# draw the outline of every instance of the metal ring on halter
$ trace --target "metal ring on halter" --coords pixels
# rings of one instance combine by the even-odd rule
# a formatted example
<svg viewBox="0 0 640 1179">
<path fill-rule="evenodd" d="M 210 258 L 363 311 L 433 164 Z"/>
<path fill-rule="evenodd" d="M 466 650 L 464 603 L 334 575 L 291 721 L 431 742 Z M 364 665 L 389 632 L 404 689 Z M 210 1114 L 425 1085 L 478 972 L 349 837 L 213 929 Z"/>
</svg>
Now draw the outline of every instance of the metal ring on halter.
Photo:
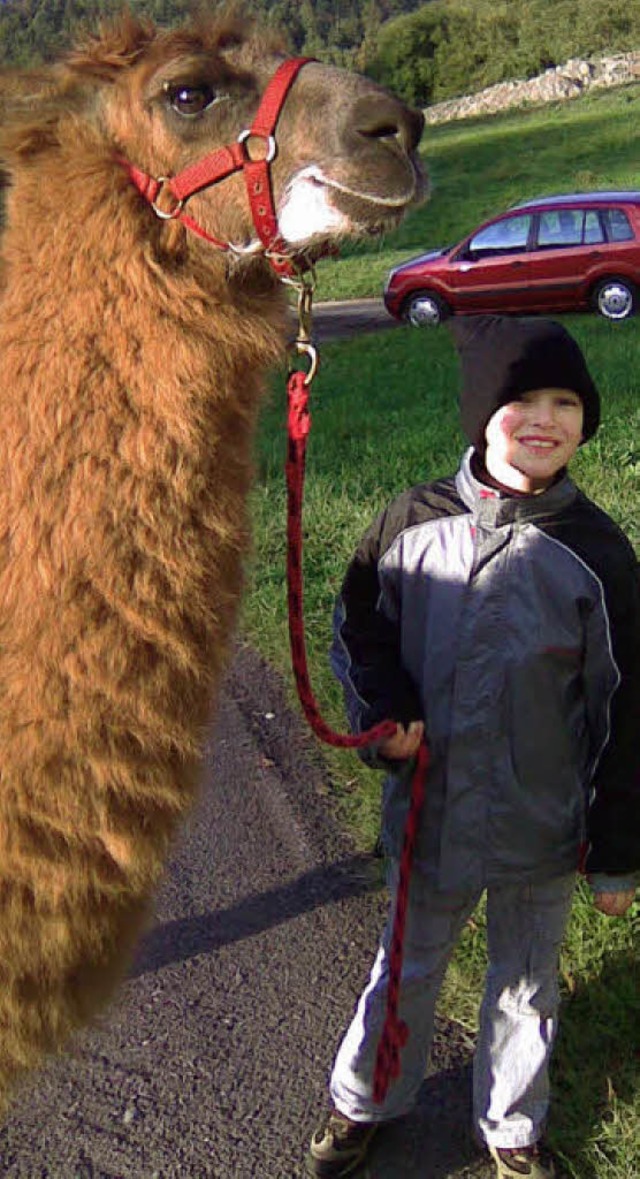
<svg viewBox="0 0 640 1179">
<path fill-rule="evenodd" d="M 184 206 L 184 199 L 180 199 L 176 198 L 176 203 L 173 209 L 169 211 L 163 210 L 157 206 L 157 198 L 150 202 L 153 210 L 158 217 L 163 220 L 169 220 L 176 219 L 180 214 Z M 171 177 L 162 176 L 157 178 L 157 183 L 161 186 L 170 181 Z"/>
<path fill-rule="evenodd" d="M 238 136 L 237 142 L 242 145 L 246 159 L 252 162 L 264 162 L 268 163 L 272 162 L 275 157 L 277 150 L 276 141 L 274 135 L 264 136 L 257 134 L 250 129 L 244 129 Z M 245 145 L 247 140 L 253 137 L 265 139 L 267 144 L 267 150 L 266 155 L 259 160 L 254 161 L 249 154 Z"/>
</svg>

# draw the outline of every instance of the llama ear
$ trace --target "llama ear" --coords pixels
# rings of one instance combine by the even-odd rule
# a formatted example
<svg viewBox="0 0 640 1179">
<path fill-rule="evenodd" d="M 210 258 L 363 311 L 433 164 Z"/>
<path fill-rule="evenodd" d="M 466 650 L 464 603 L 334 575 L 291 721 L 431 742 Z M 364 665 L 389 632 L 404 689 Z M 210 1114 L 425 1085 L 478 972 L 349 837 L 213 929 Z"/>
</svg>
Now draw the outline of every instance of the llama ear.
<svg viewBox="0 0 640 1179">
<path fill-rule="evenodd" d="M 53 121 L 47 125 L 46 123 L 15 120 L 10 126 L 3 130 L 0 136 L 0 152 L 10 168 L 12 160 L 25 160 L 60 145 L 57 133 L 57 124 Z"/>
<path fill-rule="evenodd" d="M 133 65 L 156 36 L 156 30 L 152 22 L 136 16 L 128 8 L 115 20 L 102 22 L 95 34 L 87 32 L 77 42 L 66 58 L 66 67 L 76 75 L 91 77 L 105 81 L 114 80 L 121 70 Z"/>
</svg>

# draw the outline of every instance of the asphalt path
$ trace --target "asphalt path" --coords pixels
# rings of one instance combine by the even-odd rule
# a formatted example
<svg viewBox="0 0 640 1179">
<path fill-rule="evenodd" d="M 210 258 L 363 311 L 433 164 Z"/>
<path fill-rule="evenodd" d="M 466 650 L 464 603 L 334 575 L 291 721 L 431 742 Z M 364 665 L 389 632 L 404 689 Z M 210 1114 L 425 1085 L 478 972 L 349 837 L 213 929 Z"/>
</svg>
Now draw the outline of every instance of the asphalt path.
<svg viewBox="0 0 640 1179">
<path fill-rule="evenodd" d="M 320 302 L 316 304 L 313 319 L 315 338 L 321 343 L 323 339 L 328 339 L 351 335 L 358 332 L 371 332 L 400 326 L 399 322 L 388 314 L 381 299 L 370 298 L 356 301 Z"/>
<path fill-rule="evenodd" d="M 131 975 L 99 1028 L 80 1036 L 68 1055 L 49 1065 L 21 1090 L 0 1133 L 0 1175 L 20 1179 L 293 1179 L 302 1175 L 307 1140 L 327 1107 L 326 1080 L 334 1052 L 368 972 L 383 919 L 385 900 L 379 860 L 356 851 L 333 817 L 326 770 L 300 716 L 288 707 L 280 679 L 251 649 L 237 647 L 207 748 L 200 802 L 184 830 L 157 901 L 154 923 L 141 944 Z M 432 1066 L 413 1114 L 381 1132 L 363 1175 L 371 1179 L 483 1179 L 490 1174 L 470 1136 L 470 1043 L 461 1029 L 439 1023 Z M 323 330 L 317 319 L 318 336 L 343 334 L 336 321 Z M 380 310 L 368 306 L 359 312 L 361 326 Z"/>
</svg>

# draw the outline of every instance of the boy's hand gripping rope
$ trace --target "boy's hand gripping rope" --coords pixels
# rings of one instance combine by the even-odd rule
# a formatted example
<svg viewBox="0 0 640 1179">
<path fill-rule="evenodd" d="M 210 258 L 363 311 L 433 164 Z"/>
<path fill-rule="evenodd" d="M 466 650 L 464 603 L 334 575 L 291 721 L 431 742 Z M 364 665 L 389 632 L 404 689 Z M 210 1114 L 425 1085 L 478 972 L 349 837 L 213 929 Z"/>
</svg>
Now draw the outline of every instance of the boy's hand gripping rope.
<svg viewBox="0 0 640 1179">
<path fill-rule="evenodd" d="M 309 367 L 307 372 L 293 368 L 288 379 L 288 442 L 286 473 L 288 503 L 287 522 L 287 576 L 290 641 L 294 674 L 302 709 L 314 733 L 327 744 L 345 748 L 360 748 L 380 741 L 395 734 L 397 726 L 391 719 L 357 735 L 340 734 L 331 729 L 322 718 L 310 684 L 303 620 L 302 525 L 303 496 L 306 450 L 311 421 L 308 402 L 310 387 L 318 367 L 318 357 L 310 338 L 310 325 L 313 290 L 313 278 L 306 274 L 295 284 L 299 292 L 298 309 L 299 328 L 294 347 L 297 358 L 305 357 Z M 398 1017 L 398 1009 L 409 884 L 415 844 L 424 797 L 429 755 L 424 740 L 420 745 L 413 777 L 410 806 L 404 837 L 389 959 L 389 974 L 385 1020 L 377 1052 L 374 1075 L 374 1101 L 380 1105 L 385 1099 L 390 1081 L 400 1075 L 400 1051 L 408 1039 L 408 1026 Z"/>
</svg>

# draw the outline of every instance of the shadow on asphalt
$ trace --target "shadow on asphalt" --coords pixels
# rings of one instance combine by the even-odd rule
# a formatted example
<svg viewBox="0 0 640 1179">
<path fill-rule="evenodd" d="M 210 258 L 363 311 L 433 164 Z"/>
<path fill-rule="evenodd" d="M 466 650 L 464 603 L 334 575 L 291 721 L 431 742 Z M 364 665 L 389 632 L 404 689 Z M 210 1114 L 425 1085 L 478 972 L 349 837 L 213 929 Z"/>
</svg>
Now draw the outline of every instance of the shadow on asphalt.
<svg viewBox="0 0 640 1179">
<path fill-rule="evenodd" d="M 369 1159 L 353 1179 L 401 1179 L 431 1179 L 480 1179 L 493 1173 L 486 1155 L 480 1152 L 471 1135 L 471 1062 L 438 1072 L 428 1078 L 421 1088 L 415 1111 L 382 1130 L 375 1141 Z"/>
<path fill-rule="evenodd" d="M 280 887 L 246 898 L 230 908 L 163 923 L 150 930 L 141 943 L 129 976 L 135 978 L 169 965 L 179 963 L 255 935 L 322 906 L 382 890 L 385 884 L 370 855 L 354 855 L 338 862 L 322 865 Z"/>
</svg>

